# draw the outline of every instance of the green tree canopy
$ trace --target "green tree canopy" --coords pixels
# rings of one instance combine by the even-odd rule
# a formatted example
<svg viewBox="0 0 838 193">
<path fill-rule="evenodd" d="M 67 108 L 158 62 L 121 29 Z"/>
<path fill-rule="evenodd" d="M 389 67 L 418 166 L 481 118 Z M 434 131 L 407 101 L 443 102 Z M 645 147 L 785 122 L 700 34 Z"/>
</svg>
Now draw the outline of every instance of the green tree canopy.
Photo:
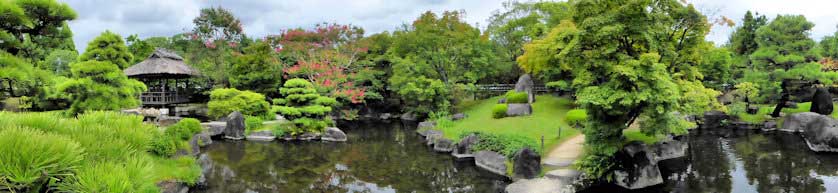
<svg viewBox="0 0 838 193">
<path fill-rule="evenodd" d="M 143 83 L 129 78 L 114 64 L 108 62 L 96 61 L 93 60 L 89 61 L 79 62 L 71 65 L 72 75 L 72 79 L 62 83 L 57 89 L 69 94 L 72 101 L 69 112 L 73 114 L 78 114 L 86 111 L 95 110 L 119 110 L 119 109 L 139 106 L 140 102 L 138 98 L 139 94 L 147 89 Z"/>
<path fill-rule="evenodd" d="M 559 69 L 568 72 L 571 78 L 571 85 L 576 91 L 577 101 L 589 114 L 585 129 L 587 155 L 581 162 L 582 169 L 593 177 L 604 177 L 615 163 L 611 156 L 623 145 L 622 130 L 638 120 L 642 132 L 649 135 L 684 132 L 687 126 L 675 112 L 694 114 L 720 106 L 715 99 L 719 92 L 704 87 L 700 81 L 703 77 L 697 67 L 706 44 L 704 38 L 710 26 L 706 18 L 691 5 L 672 0 L 653 1 L 645 0 L 609 0 L 605 1 L 582 0 L 573 2 L 574 10 L 573 18 L 562 22 L 543 38 L 525 46 L 525 53 L 518 60 L 521 67 L 536 73 L 549 69 Z"/>
<path fill-rule="evenodd" d="M 72 38 L 72 34 L 66 22 L 76 18 L 76 13 L 65 3 L 61 3 L 54 0 L 5 0 L 0 2 L 0 13 L 4 13 L 0 17 L 0 49 L 10 53 L 27 59 L 31 61 L 40 61 L 55 49 L 75 50 Z"/>
<path fill-rule="evenodd" d="M 765 15 L 761 15 L 757 12 L 755 17 L 751 11 L 747 11 L 743 19 L 742 25 L 736 28 L 732 34 L 729 40 L 732 51 L 738 55 L 748 56 L 754 52 L 758 47 L 756 40 L 757 39 L 756 34 L 757 29 L 767 24 L 768 21 Z"/>
<path fill-rule="evenodd" d="M 68 50 L 55 50 L 46 57 L 40 64 L 40 68 L 50 71 L 57 75 L 66 76 L 70 76 L 71 71 L 70 70 L 70 64 L 75 63 L 78 58 L 78 54 L 76 51 Z"/>
<path fill-rule="evenodd" d="M 325 127 L 334 123 L 327 117 L 332 110 L 331 106 L 336 105 L 337 101 L 333 98 L 320 96 L 312 83 L 304 79 L 295 78 L 286 81 L 280 91 L 284 98 L 275 101 L 275 105 L 281 105 L 274 108 L 276 112 L 281 114 L 293 122 L 296 126 L 290 132 L 292 135 L 301 134 L 305 132 L 322 132 Z"/>
<path fill-rule="evenodd" d="M 79 61 L 91 61 L 91 60 L 108 62 L 116 65 L 121 69 L 129 68 L 132 64 L 133 58 L 121 36 L 110 31 L 105 31 L 89 43 L 84 53 L 79 57 Z"/>
<path fill-rule="evenodd" d="M 137 34 L 128 36 L 126 39 L 127 45 L 129 51 L 133 57 L 133 59 L 129 64 L 136 64 L 146 59 L 154 51 L 156 47 L 149 42 L 145 40 L 140 39 Z"/>
<path fill-rule="evenodd" d="M 243 90 L 251 90 L 265 94 L 273 94 L 277 93 L 281 82 L 280 63 L 272 54 L 274 50 L 265 42 L 259 42 L 246 47 L 242 55 L 236 56 L 230 74 L 230 82 L 233 87 Z"/>
<path fill-rule="evenodd" d="M 486 36 L 481 35 L 479 30 L 462 21 L 462 13 L 447 11 L 440 16 L 430 12 L 423 13 L 413 24 L 395 32 L 393 44 L 389 51 L 394 56 L 398 58 L 393 66 L 394 71 L 388 81 L 392 89 L 401 95 L 413 109 L 422 112 L 448 109 L 437 109 L 446 106 L 455 96 L 449 96 L 444 100 L 433 100 L 432 104 L 426 105 L 432 109 L 413 108 L 420 103 L 428 102 L 414 99 L 427 99 L 436 97 L 410 95 L 425 93 L 437 93 L 444 90 L 448 90 L 452 93 L 462 93 L 465 85 L 472 84 L 489 75 L 500 72 L 493 64 L 496 59 L 493 53 L 492 45 Z M 423 89 L 418 91 L 412 89 Z"/>
</svg>

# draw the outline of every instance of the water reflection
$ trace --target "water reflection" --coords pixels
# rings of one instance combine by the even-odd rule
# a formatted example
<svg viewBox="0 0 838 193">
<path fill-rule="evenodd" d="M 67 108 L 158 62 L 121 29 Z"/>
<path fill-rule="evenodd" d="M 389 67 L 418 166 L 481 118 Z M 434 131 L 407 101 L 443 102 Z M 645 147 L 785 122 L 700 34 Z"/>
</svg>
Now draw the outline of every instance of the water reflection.
<svg viewBox="0 0 838 193">
<path fill-rule="evenodd" d="M 385 124 L 377 123 L 348 129 L 349 143 L 300 142 L 296 143 L 280 142 L 259 143 L 255 142 L 225 142 L 215 143 L 207 147 L 205 151 L 214 162 L 208 180 L 210 185 L 209 189 L 196 192 L 352 192 L 497 192 L 505 186 L 505 180 L 477 169 L 470 163 L 455 162 L 450 156 L 433 153 L 421 143 L 420 139 L 413 135 L 413 131 L 398 124 Z"/>
<path fill-rule="evenodd" d="M 786 133 L 767 133 L 716 131 L 698 131 L 690 136 L 690 146 L 688 154 L 684 159 L 669 160 L 661 163 L 661 169 L 666 182 L 662 185 L 633 192 L 682 192 L 695 193 L 699 192 L 772 193 L 784 193 L 788 192 L 807 193 L 838 192 L 838 154 L 821 154 L 810 151 L 800 136 Z"/>
</svg>

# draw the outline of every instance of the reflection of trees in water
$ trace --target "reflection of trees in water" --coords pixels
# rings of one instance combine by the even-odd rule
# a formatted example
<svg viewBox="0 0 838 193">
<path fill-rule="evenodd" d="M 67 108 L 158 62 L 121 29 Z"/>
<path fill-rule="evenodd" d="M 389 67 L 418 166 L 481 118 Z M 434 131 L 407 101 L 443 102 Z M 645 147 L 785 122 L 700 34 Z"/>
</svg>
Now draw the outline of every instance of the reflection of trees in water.
<svg viewBox="0 0 838 193">
<path fill-rule="evenodd" d="M 212 190 L 207 192 L 243 192 L 247 189 L 263 192 L 347 192 L 351 191 L 374 192 L 376 188 L 391 188 L 398 192 L 418 191 L 423 192 L 492 192 L 492 181 L 482 175 L 490 175 L 476 170 L 473 166 L 453 167 L 453 159 L 447 156 L 434 155 L 430 149 L 422 145 L 418 136 L 411 135 L 413 131 L 400 129 L 398 126 L 386 125 L 381 128 L 359 129 L 349 133 L 350 142 L 343 143 L 299 142 L 295 144 L 281 143 L 231 143 L 227 142 L 211 145 L 208 152 L 215 163 L 213 173 L 208 177 Z"/>
<path fill-rule="evenodd" d="M 749 183 L 756 186 L 757 190 L 762 193 L 783 193 L 787 192 L 808 193 L 816 193 L 825 192 L 822 180 L 816 177 L 813 173 L 819 174 L 834 175 L 838 163 L 833 159 L 829 159 L 822 155 L 818 155 L 810 151 L 801 137 L 794 135 L 781 133 L 766 135 L 752 135 L 734 139 L 737 158 L 743 161 Z"/>
<path fill-rule="evenodd" d="M 693 135 L 689 141 L 688 158 L 691 163 L 688 168 L 691 171 L 687 171 L 687 192 L 715 192 L 719 193 L 731 191 L 732 185 L 730 170 L 730 162 L 725 151 L 724 142 L 718 137 L 707 135 Z"/>
</svg>

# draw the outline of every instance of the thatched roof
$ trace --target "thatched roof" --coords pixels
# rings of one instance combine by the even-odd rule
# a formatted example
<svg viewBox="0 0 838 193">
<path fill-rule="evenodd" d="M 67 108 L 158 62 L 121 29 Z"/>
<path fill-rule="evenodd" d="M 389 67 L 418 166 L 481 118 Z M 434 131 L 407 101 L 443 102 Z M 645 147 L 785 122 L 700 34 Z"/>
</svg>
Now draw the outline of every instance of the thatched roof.
<svg viewBox="0 0 838 193">
<path fill-rule="evenodd" d="M 182 58 L 176 54 L 167 50 L 158 48 L 145 60 L 124 70 L 125 74 L 130 77 L 147 77 L 170 78 L 187 78 L 191 76 L 199 76 L 200 72 L 197 70 L 184 63 Z"/>
</svg>

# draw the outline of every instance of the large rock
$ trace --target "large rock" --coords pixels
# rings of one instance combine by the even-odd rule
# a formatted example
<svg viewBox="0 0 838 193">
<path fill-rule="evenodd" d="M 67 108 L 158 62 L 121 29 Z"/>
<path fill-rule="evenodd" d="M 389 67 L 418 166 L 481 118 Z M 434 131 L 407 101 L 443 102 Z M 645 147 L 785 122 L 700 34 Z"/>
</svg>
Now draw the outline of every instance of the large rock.
<svg viewBox="0 0 838 193">
<path fill-rule="evenodd" d="M 530 104 L 508 104 L 506 115 L 509 116 L 526 116 L 532 114 L 532 108 Z"/>
<path fill-rule="evenodd" d="M 541 156 L 536 152 L 528 148 L 523 148 L 516 153 L 513 160 L 513 168 L 514 178 L 525 179 L 531 179 L 536 177 L 540 174 L 541 170 Z"/>
<path fill-rule="evenodd" d="M 466 114 L 462 113 L 456 113 L 458 114 L 454 114 L 452 117 L 452 120 L 456 121 L 457 120 L 461 120 L 466 118 L 467 116 Z"/>
<path fill-rule="evenodd" d="M 204 147 L 213 143 L 210 133 L 205 131 L 194 135 L 192 138 L 192 140 L 196 140 L 196 141 L 199 146 L 200 147 Z"/>
<path fill-rule="evenodd" d="M 343 142 L 347 141 L 347 135 L 341 130 L 335 127 L 327 127 L 321 139 L 323 141 Z"/>
<path fill-rule="evenodd" d="M 416 115 L 414 113 L 410 112 L 405 112 L 407 113 L 402 114 L 400 117 L 401 120 L 408 121 L 416 121 L 417 119 Z"/>
<path fill-rule="evenodd" d="M 832 97 L 828 90 L 824 87 L 819 87 L 821 88 L 817 88 L 811 100 L 812 101 L 810 109 L 810 112 L 818 113 L 824 115 L 829 115 L 833 112 L 833 108 Z"/>
<path fill-rule="evenodd" d="M 227 116 L 226 126 L 224 132 L 224 137 L 228 139 L 239 140 L 244 139 L 245 130 L 245 126 L 244 117 L 239 111 L 236 111 Z"/>
<path fill-rule="evenodd" d="M 428 130 L 424 132 L 425 135 L 426 145 L 430 146 L 435 144 L 434 143 L 438 140 L 436 139 L 441 139 L 443 138 L 443 134 L 441 131 L 435 130 Z"/>
<path fill-rule="evenodd" d="M 817 113 L 811 112 L 802 112 L 804 113 L 799 113 L 788 115 L 785 118 L 782 127 L 778 130 L 789 132 L 802 132 L 806 129 L 807 125 L 817 118 L 823 116 Z"/>
<path fill-rule="evenodd" d="M 434 143 L 433 148 L 435 152 L 446 153 L 452 152 L 455 147 L 454 143 L 450 139 L 442 138 L 437 138 L 435 142 Z"/>
<path fill-rule="evenodd" d="M 212 173 L 213 169 L 213 163 L 212 161 L 207 154 L 201 154 L 200 156 L 199 154 L 197 161 L 202 170 L 201 174 L 195 184 L 198 189 L 204 189 L 208 187 L 207 178 L 205 177 L 209 175 Z"/>
<path fill-rule="evenodd" d="M 259 130 L 261 131 L 256 131 L 252 132 L 244 138 L 249 141 L 272 141 L 276 139 L 276 137 L 273 132 L 274 131 L 268 130 Z"/>
<path fill-rule="evenodd" d="M 456 154 L 472 154 L 471 147 L 471 146 L 479 141 L 479 137 L 475 134 L 471 134 L 461 139 L 461 141 L 456 144 L 456 147 L 453 153 Z"/>
<path fill-rule="evenodd" d="M 185 183 L 172 181 L 165 181 L 157 183 L 157 187 L 159 188 L 161 193 L 188 193 L 189 189 L 189 188 Z"/>
<path fill-rule="evenodd" d="M 200 154 L 201 141 L 201 139 L 197 136 L 201 134 L 195 134 L 189 141 L 188 143 L 190 147 L 190 151 L 192 156 L 196 156 Z"/>
<path fill-rule="evenodd" d="M 436 127 L 436 123 L 433 121 L 422 121 L 424 122 L 420 122 L 417 126 L 417 130 L 430 129 L 434 129 Z"/>
<path fill-rule="evenodd" d="M 722 121 L 730 119 L 730 116 L 729 116 L 723 112 L 719 111 L 706 111 L 703 116 L 702 121 L 701 128 L 704 129 L 708 129 L 721 128 L 722 126 Z"/>
<path fill-rule="evenodd" d="M 664 160 L 685 157 L 687 149 L 689 145 L 687 142 L 686 136 L 682 135 L 680 136 L 671 136 L 652 145 L 652 150 L 654 153 L 654 157 L 656 161 L 660 161 Z"/>
<path fill-rule="evenodd" d="M 809 148 L 814 151 L 821 152 L 838 152 L 838 121 L 830 117 L 826 116 L 818 116 L 808 124 L 806 128 L 803 133 L 803 137 L 807 144 Z"/>
<path fill-rule="evenodd" d="M 172 116 L 162 116 L 157 118 L 157 125 L 160 127 L 167 127 L 175 124 L 184 118 L 180 117 Z"/>
<path fill-rule="evenodd" d="M 495 174 L 506 176 L 507 166 L 505 165 L 506 157 L 496 152 L 490 151 L 478 151 L 475 155 L 475 164 L 480 168 L 488 171 Z"/>
<path fill-rule="evenodd" d="M 534 88 L 535 84 L 532 78 L 529 74 L 525 74 L 521 76 L 520 76 L 517 83 L 515 85 L 515 91 L 518 92 L 527 92 L 528 96 L 528 103 L 532 103 L 535 102 L 535 92 Z"/>
<path fill-rule="evenodd" d="M 618 160 L 614 174 L 615 178 L 614 183 L 621 187 L 634 190 L 651 186 L 663 183 L 661 173 L 653 154 L 643 142 L 634 141 L 623 147 L 623 149 L 615 154 L 615 159 Z"/>
<path fill-rule="evenodd" d="M 212 121 L 214 122 L 209 122 L 201 123 L 201 125 L 206 131 L 210 136 L 218 136 L 224 134 L 224 130 L 226 129 L 227 122 L 217 121 Z"/>
</svg>

